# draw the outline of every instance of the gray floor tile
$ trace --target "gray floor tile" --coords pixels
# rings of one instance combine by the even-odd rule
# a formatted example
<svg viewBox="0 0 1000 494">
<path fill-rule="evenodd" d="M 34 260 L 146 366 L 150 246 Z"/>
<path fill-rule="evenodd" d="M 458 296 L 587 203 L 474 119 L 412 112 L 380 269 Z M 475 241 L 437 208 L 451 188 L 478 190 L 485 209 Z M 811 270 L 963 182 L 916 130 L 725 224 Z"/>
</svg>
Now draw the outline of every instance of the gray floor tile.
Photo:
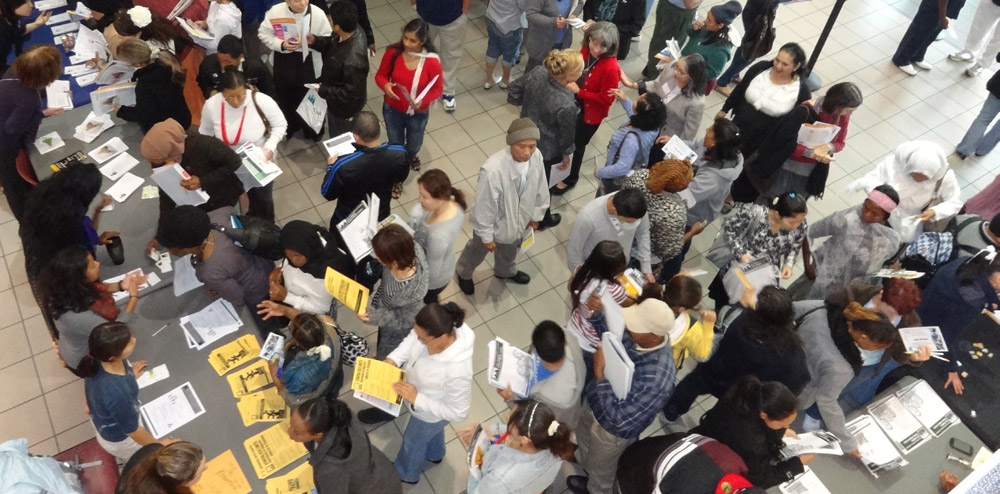
<svg viewBox="0 0 1000 494">
<path fill-rule="evenodd" d="M 0 330 L 0 365 L 0 369 L 21 361 L 31 356 L 31 350 L 25 332 L 23 324 L 17 323 Z"/>
</svg>

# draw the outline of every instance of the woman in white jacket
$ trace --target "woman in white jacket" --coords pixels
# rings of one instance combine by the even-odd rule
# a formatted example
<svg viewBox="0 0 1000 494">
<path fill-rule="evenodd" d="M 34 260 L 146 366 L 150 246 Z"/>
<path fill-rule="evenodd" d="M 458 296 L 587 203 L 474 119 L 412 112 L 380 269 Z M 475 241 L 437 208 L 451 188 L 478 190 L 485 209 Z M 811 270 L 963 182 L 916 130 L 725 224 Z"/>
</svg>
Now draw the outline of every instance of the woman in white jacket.
<svg viewBox="0 0 1000 494">
<path fill-rule="evenodd" d="M 385 361 L 407 371 L 406 382 L 397 382 L 392 387 L 409 405 L 411 416 L 404 432 L 402 444 L 394 464 L 403 482 L 415 484 L 419 481 L 425 461 L 439 463 L 445 456 L 444 429 L 448 422 L 458 422 L 466 419 L 470 411 L 473 370 L 472 360 L 475 335 L 464 321 L 464 310 L 453 302 L 442 304 L 428 304 L 416 315 L 414 328 Z M 358 418 L 365 423 L 372 423 L 393 418 L 376 408 L 359 411 Z"/>
<path fill-rule="evenodd" d="M 900 145 L 873 170 L 847 187 L 847 192 L 862 191 L 867 194 L 879 185 L 888 184 L 897 191 L 901 200 L 889 219 L 890 226 L 899 232 L 903 243 L 911 241 L 922 232 L 922 222 L 948 219 L 956 215 L 962 206 L 961 191 L 954 172 L 949 167 L 946 154 L 938 144 L 927 141 L 910 141 Z M 940 199 L 940 203 L 929 207 L 936 199 Z"/>
<path fill-rule="evenodd" d="M 194 42 L 205 49 L 205 55 L 217 53 L 218 44 L 222 37 L 230 34 L 242 39 L 242 12 L 238 6 L 230 0 L 211 0 L 208 9 L 206 20 L 193 21 L 187 18 L 188 23 L 193 24 L 197 27 L 208 32 L 213 38 L 206 39 L 195 36 L 190 37 Z"/>
</svg>

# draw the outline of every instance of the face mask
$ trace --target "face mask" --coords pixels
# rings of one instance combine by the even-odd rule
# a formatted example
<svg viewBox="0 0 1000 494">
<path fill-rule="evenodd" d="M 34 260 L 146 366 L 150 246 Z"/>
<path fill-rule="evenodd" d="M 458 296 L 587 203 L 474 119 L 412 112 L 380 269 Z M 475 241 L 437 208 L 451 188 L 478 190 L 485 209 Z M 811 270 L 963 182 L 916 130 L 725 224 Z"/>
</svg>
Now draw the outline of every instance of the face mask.
<svg viewBox="0 0 1000 494">
<path fill-rule="evenodd" d="M 862 362 L 862 366 L 869 366 L 878 364 L 881 360 L 885 350 L 884 349 L 874 350 L 867 350 L 863 349 L 855 344 L 859 351 L 861 356 Z"/>
</svg>

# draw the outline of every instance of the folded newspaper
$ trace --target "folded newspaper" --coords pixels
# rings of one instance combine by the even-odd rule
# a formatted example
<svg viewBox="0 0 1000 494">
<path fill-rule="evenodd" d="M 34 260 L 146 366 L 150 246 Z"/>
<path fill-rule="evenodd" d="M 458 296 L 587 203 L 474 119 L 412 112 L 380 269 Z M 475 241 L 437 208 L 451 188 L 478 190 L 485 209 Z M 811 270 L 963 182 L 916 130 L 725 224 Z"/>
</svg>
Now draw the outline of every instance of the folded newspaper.
<svg viewBox="0 0 1000 494">
<path fill-rule="evenodd" d="M 509 386 L 517 396 L 524 398 L 528 396 L 535 372 L 535 362 L 532 355 L 498 337 L 488 343 L 488 383 L 500 389 L 505 389 Z"/>
<path fill-rule="evenodd" d="M 505 433 L 505 427 L 495 423 L 490 425 L 477 424 L 469 442 L 469 448 L 467 454 L 467 462 L 471 476 L 478 479 L 482 476 L 482 467 L 483 459 L 489 447 L 493 444 L 499 442 Z"/>
</svg>

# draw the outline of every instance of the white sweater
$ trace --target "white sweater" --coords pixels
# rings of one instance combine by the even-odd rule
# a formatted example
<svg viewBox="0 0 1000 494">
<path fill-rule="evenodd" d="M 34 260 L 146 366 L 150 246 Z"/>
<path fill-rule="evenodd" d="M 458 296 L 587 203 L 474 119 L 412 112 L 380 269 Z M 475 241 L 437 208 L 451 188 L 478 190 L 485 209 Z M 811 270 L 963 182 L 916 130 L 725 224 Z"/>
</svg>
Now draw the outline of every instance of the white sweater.
<svg viewBox="0 0 1000 494">
<path fill-rule="evenodd" d="M 472 360 L 475 334 L 466 323 L 456 330 L 456 340 L 441 353 L 430 355 L 425 345 L 420 342 L 412 329 L 406 337 L 388 357 L 402 369 L 407 371 L 406 381 L 417 389 L 417 397 L 414 403 L 409 405 L 414 416 L 422 421 L 431 423 L 441 421 L 458 422 L 466 419 L 470 411 L 473 368 Z"/>
<path fill-rule="evenodd" d="M 269 56 L 269 62 L 273 67 L 273 52 L 292 53 L 282 49 L 282 40 L 277 37 L 270 19 L 293 18 L 300 27 L 307 16 L 309 19 L 309 28 L 301 31 L 299 36 L 304 46 L 306 42 L 306 35 L 311 33 L 315 36 L 332 36 L 332 28 L 325 13 L 314 5 L 309 5 L 308 13 L 298 14 L 293 14 L 284 1 L 275 5 L 268 10 L 258 29 L 258 37 L 272 52 Z M 322 65 L 322 54 L 310 48 L 313 52 L 312 62 L 315 76 L 320 77 Z M 281 77 L 277 73 L 275 77 Z"/>
<path fill-rule="evenodd" d="M 247 95 L 240 107 L 234 108 L 226 102 L 221 92 L 214 95 L 207 100 L 202 109 L 199 133 L 217 137 L 235 150 L 248 141 L 261 148 L 269 149 L 274 153 L 278 144 L 285 136 L 287 123 L 283 114 L 275 101 L 269 96 L 259 91 L 253 98 L 247 89 Z M 265 127 L 260 112 L 267 118 L 271 126 L 270 135 L 265 138 Z M 222 116 L 224 110 L 227 131 L 224 137 L 222 130 Z M 241 119 L 243 119 L 243 130 L 239 132 Z M 259 113 L 254 105 L 254 97 L 259 108 Z M 240 138 L 232 144 L 238 133 Z"/>
<path fill-rule="evenodd" d="M 282 275 L 287 292 L 284 303 L 300 311 L 315 314 L 326 314 L 330 309 L 333 297 L 326 289 L 323 279 L 317 278 L 286 262 L 282 268 Z"/>
<path fill-rule="evenodd" d="M 192 36 L 191 38 L 195 43 L 204 48 L 206 54 L 213 54 L 217 52 L 217 47 L 221 38 L 230 34 L 242 39 L 242 12 L 233 3 L 225 4 L 221 4 L 217 2 L 210 2 L 206 19 L 207 31 L 215 38 L 207 40 Z"/>
</svg>

